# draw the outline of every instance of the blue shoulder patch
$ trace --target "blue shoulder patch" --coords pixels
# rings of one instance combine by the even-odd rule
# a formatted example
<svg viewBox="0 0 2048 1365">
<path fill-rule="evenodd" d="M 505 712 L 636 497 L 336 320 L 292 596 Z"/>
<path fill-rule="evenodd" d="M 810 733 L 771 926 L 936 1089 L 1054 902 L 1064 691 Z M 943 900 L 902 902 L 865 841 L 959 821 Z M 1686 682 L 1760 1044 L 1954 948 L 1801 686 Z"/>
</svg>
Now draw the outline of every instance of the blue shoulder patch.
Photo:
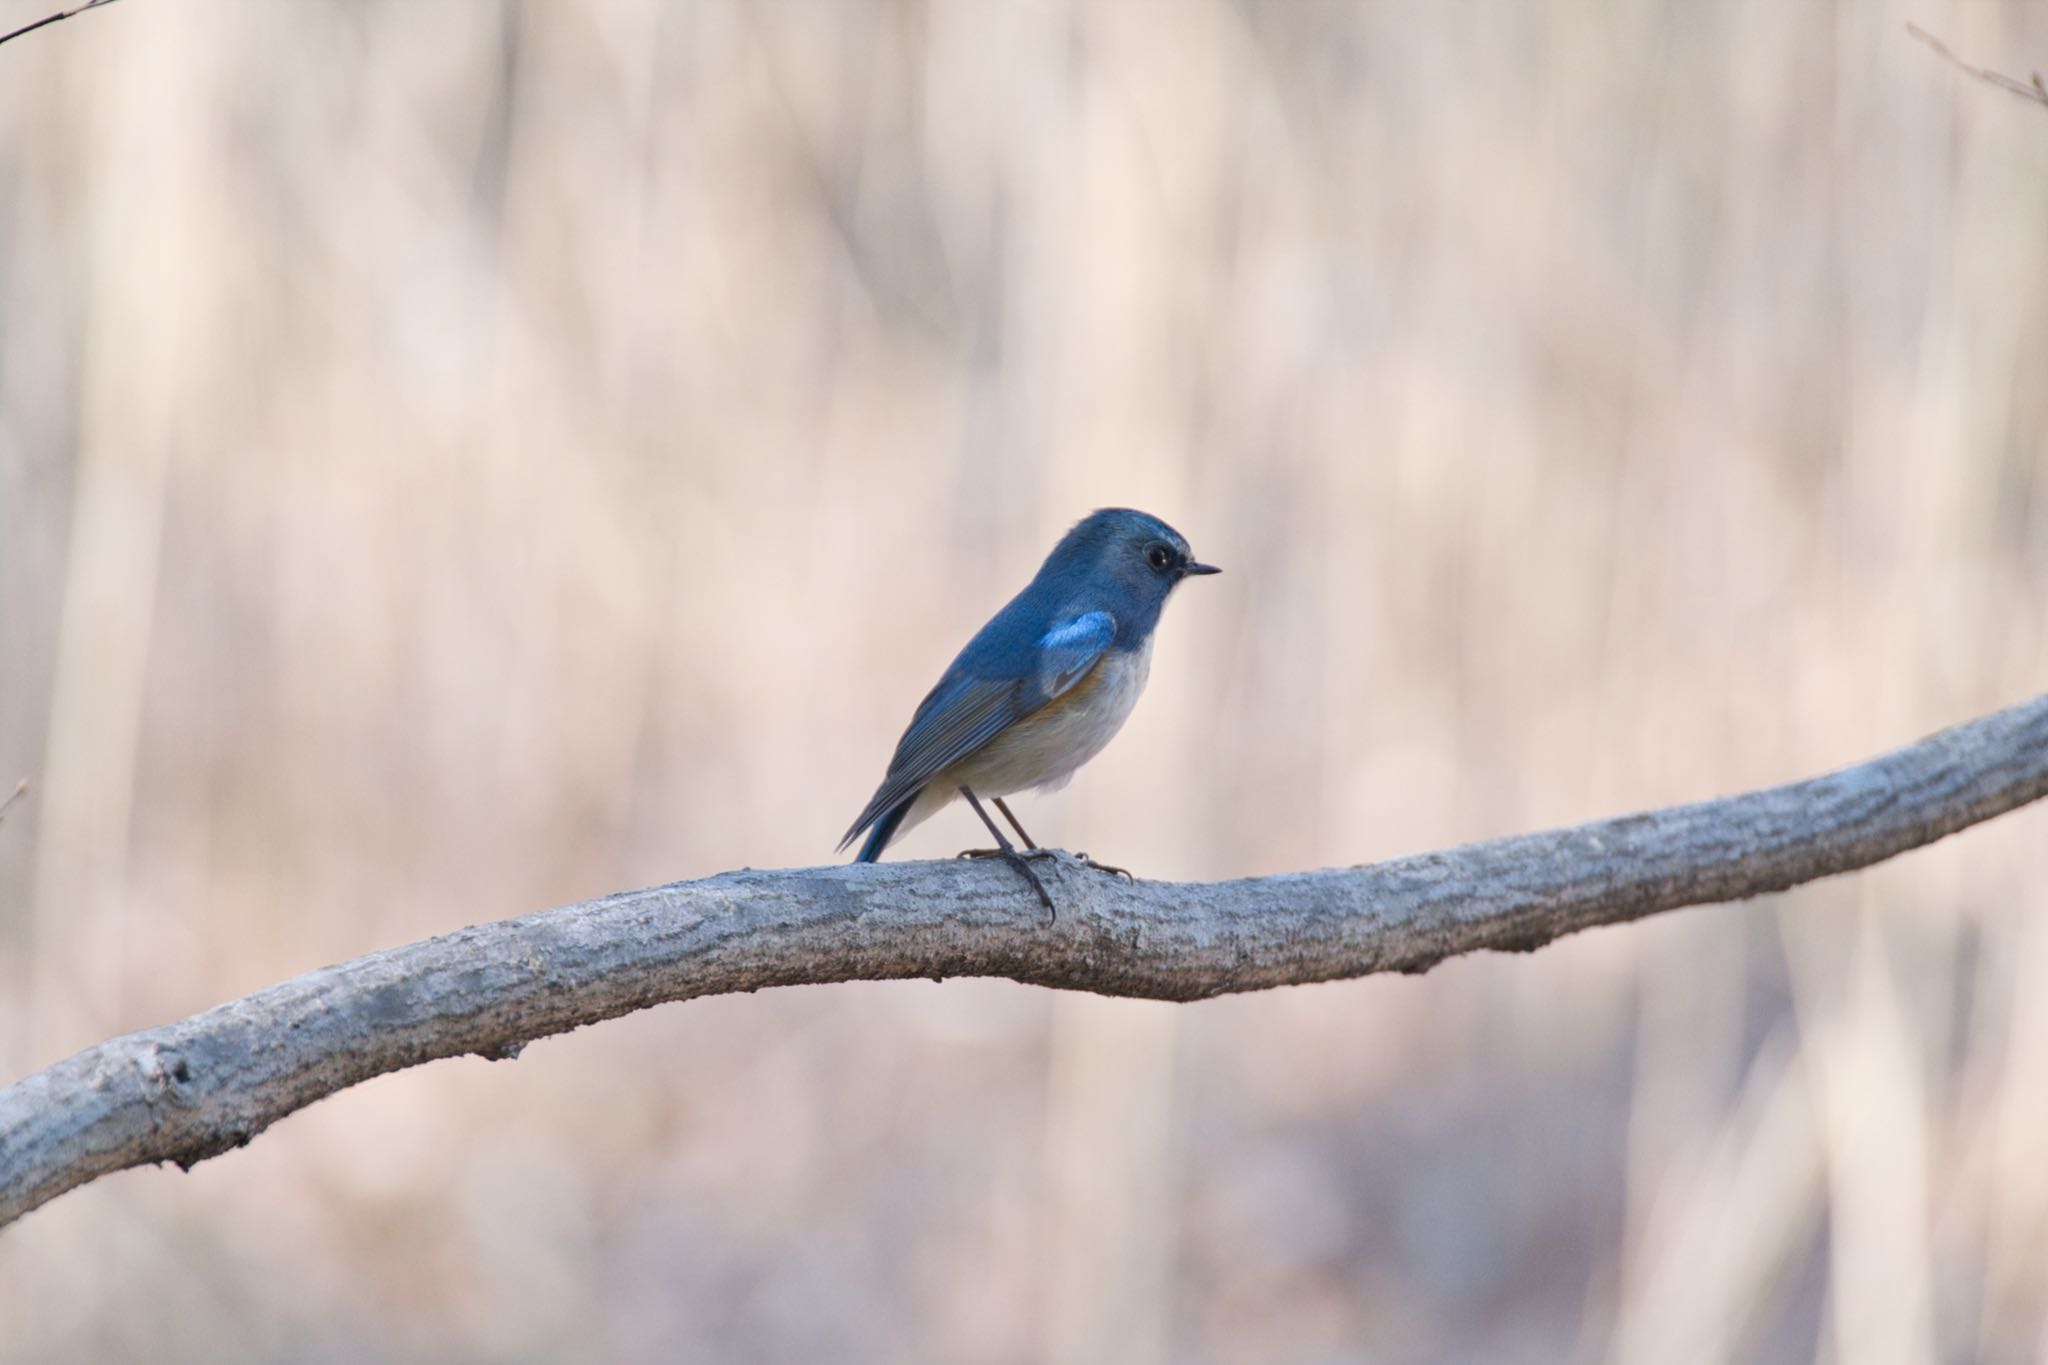
<svg viewBox="0 0 2048 1365">
<path fill-rule="evenodd" d="M 1038 641 L 1040 653 L 1038 681 L 1047 701 L 1069 690 L 1094 665 L 1114 640 L 1115 619 L 1107 612 L 1100 610 L 1087 613 L 1069 622 L 1056 625 Z"/>
</svg>

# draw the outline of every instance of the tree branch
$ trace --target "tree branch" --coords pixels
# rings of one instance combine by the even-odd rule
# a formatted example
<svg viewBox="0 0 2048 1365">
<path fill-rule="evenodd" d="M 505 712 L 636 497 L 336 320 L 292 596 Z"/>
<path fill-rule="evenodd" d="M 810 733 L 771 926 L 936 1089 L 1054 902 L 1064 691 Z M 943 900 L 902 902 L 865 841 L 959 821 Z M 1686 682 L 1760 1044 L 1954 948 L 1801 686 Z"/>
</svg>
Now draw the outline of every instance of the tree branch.
<svg viewBox="0 0 2048 1365">
<path fill-rule="evenodd" d="M 1754 897 L 1878 862 L 2048 794 L 2048 695 L 1965 724 L 1862 765 L 1760 792 L 1397 859 L 1376 865 L 1203 884 L 1128 882 L 1062 859 L 1045 870 L 1062 911 L 1052 927 L 1011 869 L 996 863 L 906 863 L 734 872 L 486 924 L 315 971 L 177 1023 L 104 1042 L 0 1091 L 0 1225 L 109 1171 L 168 1160 L 189 1166 L 245 1143 L 278 1119 L 327 1095 L 383 1073 L 462 1053 L 509 1059 L 528 1041 L 668 1001 L 778 986 L 859 980 L 998 976 L 1029 984 L 1177 1001 L 1389 971 L 1416 972 L 1476 949 L 1529 951 L 1567 933 L 1692 905 Z"/>
</svg>

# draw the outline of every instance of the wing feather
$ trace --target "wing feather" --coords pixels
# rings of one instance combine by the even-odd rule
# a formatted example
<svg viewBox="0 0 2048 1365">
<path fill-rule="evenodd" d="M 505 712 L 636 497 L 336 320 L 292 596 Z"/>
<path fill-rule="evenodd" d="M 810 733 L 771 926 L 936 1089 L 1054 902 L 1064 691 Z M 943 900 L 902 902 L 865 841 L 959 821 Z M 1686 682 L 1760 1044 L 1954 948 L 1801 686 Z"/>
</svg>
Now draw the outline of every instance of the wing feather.
<svg viewBox="0 0 2048 1365">
<path fill-rule="evenodd" d="M 933 778 L 1072 687 L 1092 668 L 1114 639 L 1114 620 L 1108 613 L 1097 610 L 1055 627 L 1034 643 L 1034 665 L 1022 677 L 981 677 L 952 671 L 926 696 L 898 745 L 883 782 L 840 843 L 842 849 L 891 809 L 916 795 Z"/>
<path fill-rule="evenodd" d="M 1039 659 L 1038 680 L 1044 695 L 1041 705 L 1064 693 L 1092 668 L 1113 641 L 1115 630 L 1114 619 L 1105 611 L 1093 611 L 1053 628 L 1038 641 Z"/>
</svg>

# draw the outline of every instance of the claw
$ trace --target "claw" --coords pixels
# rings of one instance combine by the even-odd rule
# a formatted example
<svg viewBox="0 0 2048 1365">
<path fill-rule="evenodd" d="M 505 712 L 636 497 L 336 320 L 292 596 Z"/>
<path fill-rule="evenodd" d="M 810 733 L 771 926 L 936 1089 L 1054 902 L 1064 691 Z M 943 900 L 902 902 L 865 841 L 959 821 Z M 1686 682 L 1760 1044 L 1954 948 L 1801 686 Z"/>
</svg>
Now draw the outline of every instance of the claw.
<svg viewBox="0 0 2048 1365">
<path fill-rule="evenodd" d="M 1056 862 L 1063 856 L 1090 870 L 1135 881 L 1135 875 L 1125 868 L 1096 861 L 1087 852 L 1065 853 L 1059 850 L 1036 847 L 1023 850 L 999 847 L 994 848 L 962 850 L 954 856 L 958 859 L 977 859 L 1000 858 L 1016 867 L 1027 878 L 1056 921 L 1056 910 L 1038 877 L 1028 866 L 1029 862 L 1043 860 Z"/>
<path fill-rule="evenodd" d="M 1073 855 L 1082 866 L 1104 873 L 1120 876 L 1128 880 L 1135 881 L 1135 876 L 1126 868 L 1095 861 L 1087 852 L 1078 852 Z"/>
<path fill-rule="evenodd" d="M 1024 852 L 1006 848 L 964 850 L 955 855 L 957 859 L 973 859 L 1000 858 L 1015 868 L 1025 878 L 1049 913 L 1049 924 L 1057 921 L 1057 908 L 1034 869 L 1029 866 L 1029 862 L 1041 859 L 1057 859 L 1055 851 L 1035 848 Z"/>
<path fill-rule="evenodd" d="M 1012 849 L 998 849 L 990 850 L 971 850 L 960 856 L 991 856 L 1000 858 L 1018 871 L 1025 879 L 1049 913 L 1048 923 L 1054 923 L 1058 919 L 1056 906 L 1035 870 L 1029 865 L 1034 855 L 1045 851 L 1036 850 L 1026 853 L 1020 853 Z"/>
</svg>

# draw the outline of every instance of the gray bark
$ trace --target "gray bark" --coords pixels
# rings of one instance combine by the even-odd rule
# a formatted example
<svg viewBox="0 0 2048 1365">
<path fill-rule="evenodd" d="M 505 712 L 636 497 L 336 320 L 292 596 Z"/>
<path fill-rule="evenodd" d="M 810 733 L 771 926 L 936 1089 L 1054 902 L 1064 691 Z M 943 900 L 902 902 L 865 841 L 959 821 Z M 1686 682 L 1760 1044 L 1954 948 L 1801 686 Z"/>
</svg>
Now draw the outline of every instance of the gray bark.
<svg viewBox="0 0 2048 1365">
<path fill-rule="evenodd" d="M 2048 695 L 1968 723 L 1867 763 L 1770 790 L 1359 866 L 1196 885 L 1123 880 L 1063 859 L 1039 867 L 1060 908 L 1052 925 L 1021 878 L 1001 863 L 931 862 L 732 872 L 478 926 L 318 970 L 182 1021 L 99 1044 L 0 1091 L 0 1225 L 101 1174 L 159 1161 L 190 1165 L 244 1144 L 278 1119 L 331 1093 L 384 1073 L 461 1053 L 509 1059 L 528 1041 L 668 1001 L 805 983 L 991 975 L 1044 986 L 1177 1001 L 1389 971 L 1420 972 L 1451 956 L 1483 949 L 1529 951 L 1565 934 L 1687 906 L 1753 897 L 1871 864 L 2048 795 Z"/>
</svg>

